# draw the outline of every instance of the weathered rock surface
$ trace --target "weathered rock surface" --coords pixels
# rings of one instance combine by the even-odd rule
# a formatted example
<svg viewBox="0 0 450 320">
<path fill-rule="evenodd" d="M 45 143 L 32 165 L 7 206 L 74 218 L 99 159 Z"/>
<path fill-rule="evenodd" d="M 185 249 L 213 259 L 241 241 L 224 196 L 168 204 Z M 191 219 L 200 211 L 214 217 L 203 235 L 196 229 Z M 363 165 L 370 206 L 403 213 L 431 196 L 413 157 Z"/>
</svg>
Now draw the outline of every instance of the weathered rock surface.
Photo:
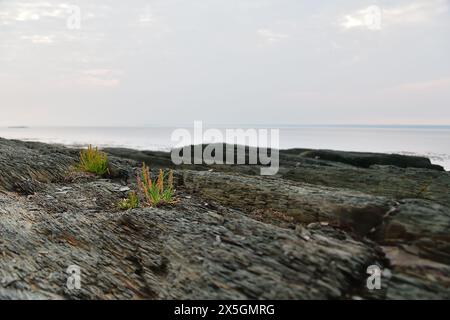
<svg viewBox="0 0 450 320">
<path fill-rule="evenodd" d="M 416 199 L 406 199 L 399 202 L 398 206 L 390 212 L 390 216 L 386 218 L 386 222 L 383 228 L 383 237 L 384 243 L 392 243 L 397 244 L 402 242 L 410 246 L 416 246 L 415 253 L 421 257 L 430 258 L 446 264 L 450 264 L 450 212 L 449 208 L 427 201 Z"/>
<path fill-rule="evenodd" d="M 242 210 L 248 213 L 257 212 L 263 210 L 272 210 L 292 217 L 294 222 L 306 224 L 314 222 L 331 222 L 335 224 L 353 228 L 358 233 L 362 235 L 368 235 L 370 231 L 380 225 L 385 214 L 394 207 L 395 202 L 383 197 L 374 196 L 350 190 L 324 187 L 289 181 L 280 182 L 280 179 L 274 178 L 237 175 L 204 171 L 199 172 L 184 170 L 183 185 L 186 190 L 197 195 L 209 201 L 214 201 L 226 206 Z"/>
<path fill-rule="evenodd" d="M 377 253 L 370 245 L 353 239 L 335 229 L 310 231 L 307 239 L 302 238 L 297 230 L 287 230 L 258 222 L 239 213 L 224 208 L 210 209 L 193 201 L 186 201 L 174 208 L 133 210 L 125 213 L 97 211 L 97 205 L 88 204 L 89 210 L 70 206 L 66 212 L 48 212 L 41 210 L 48 205 L 40 199 L 21 201 L 3 195 L 0 199 L 2 203 L 1 227 L 3 256 L 0 263 L 3 279 L 0 288 L 0 296 L 12 298 L 26 297 L 77 298 L 132 298 L 139 299 L 168 298 L 254 298 L 291 299 L 314 298 L 339 298 L 351 289 L 351 285 L 363 274 L 365 265 L 373 263 Z M 83 273 L 83 290 L 72 292 L 65 289 L 65 269 L 72 264 L 80 266 Z M 120 199 L 105 190 L 110 187 L 106 181 L 103 197 L 112 200 Z M 84 195 L 93 197 L 90 190 Z M 71 192 L 78 192 L 78 185 Z M 48 199 L 52 204 L 56 199 Z"/>
<path fill-rule="evenodd" d="M 390 165 L 405 168 L 411 167 L 416 168 L 432 169 L 442 171 L 444 171 L 443 167 L 431 164 L 431 161 L 427 158 L 415 156 L 410 156 L 395 154 L 366 153 L 362 152 L 348 152 L 329 150 L 313 150 L 293 149 L 289 151 L 292 155 L 296 151 L 300 152 L 299 156 L 304 157 L 318 159 L 335 162 L 345 163 L 354 166 L 368 168 L 373 165 Z"/>
<path fill-rule="evenodd" d="M 404 168 L 397 166 L 392 162 L 388 165 L 372 165 L 368 168 L 353 166 L 345 163 L 305 157 L 302 152 L 311 151 L 307 149 L 293 149 L 280 152 L 280 167 L 277 177 L 289 180 L 316 185 L 355 190 L 370 194 L 388 197 L 394 199 L 414 198 L 430 200 L 450 207 L 450 173 L 432 169 L 418 168 L 411 166 Z M 112 148 L 107 150 L 111 155 L 148 163 L 154 167 L 174 167 L 169 153 L 153 151 L 139 151 L 127 149 Z M 259 175 L 260 171 L 259 166 L 250 166 L 216 165 L 212 166 L 200 165 L 181 165 L 182 169 L 201 171 L 207 171 L 212 168 L 217 172 L 227 172 L 233 174 L 239 173 L 245 175 Z M 352 153 L 354 159 L 359 155 L 365 157 L 366 153 Z M 409 161 L 403 161 L 404 166 Z M 382 154 L 375 154 L 380 158 Z M 385 155 L 388 160 L 390 155 Z M 414 165 L 414 156 L 412 163 Z M 404 158 L 409 156 L 402 156 Z"/>
<path fill-rule="evenodd" d="M 274 177 L 259 177 L 259 166 L 185 166 L 176 168 L 178 202 L 174 206 L 118 211 L 117 204 L 134 186 L 134 171 L 142 160 L 153 167 L 173 167 L 168 153 L 131 151 L 126 149 L 109 149 L 112 175 L 104 178 L 75 172 L 71 168 L 77 163 L 79 151 L 58 146 L 0 139 L 0 299 L 165 299 L 348 299 L 359 297 L 370 299 L 450 299 L 450 247 L 449 174 L 427 166 L 423 160 L 402 158 L 400 165 L 392 162 L 367 166 L 359 164 L 357 152 L 347 156 L 355 163 L 337 159 L 309 157 L 297 150 L 282 151 L 280 173 Z M 392 275 L 382 278 L 382 290 L 371 291 L 366 288 L 367 266 L 378 264 Z M 74 264 L 80 266 L 82 273 L 82 287 L 79 291 L 66 289 L 67 267 Z"/>
</svg>

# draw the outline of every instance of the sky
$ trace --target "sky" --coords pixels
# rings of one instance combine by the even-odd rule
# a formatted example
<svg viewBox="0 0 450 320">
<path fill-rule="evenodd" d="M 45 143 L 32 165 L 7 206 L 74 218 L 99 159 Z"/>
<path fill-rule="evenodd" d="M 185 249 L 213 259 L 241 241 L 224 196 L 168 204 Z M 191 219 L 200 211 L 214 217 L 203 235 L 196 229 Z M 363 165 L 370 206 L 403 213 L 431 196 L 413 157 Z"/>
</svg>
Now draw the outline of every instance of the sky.
<svg viewBox="0 0 450 320">
<path fill-rule="evenodd" d="M 124 1 L 114 0 L 30 1 L 0 0 L 0 126 L 131 126 L 188 124 L 197 119 L 211 124 L 269 124 L 273 125 L 362 124 L 450 125 L 450 0 L 369 1 L 361 0 L 311 1 L 291 0 L 142 0 Z"/>
</svg>

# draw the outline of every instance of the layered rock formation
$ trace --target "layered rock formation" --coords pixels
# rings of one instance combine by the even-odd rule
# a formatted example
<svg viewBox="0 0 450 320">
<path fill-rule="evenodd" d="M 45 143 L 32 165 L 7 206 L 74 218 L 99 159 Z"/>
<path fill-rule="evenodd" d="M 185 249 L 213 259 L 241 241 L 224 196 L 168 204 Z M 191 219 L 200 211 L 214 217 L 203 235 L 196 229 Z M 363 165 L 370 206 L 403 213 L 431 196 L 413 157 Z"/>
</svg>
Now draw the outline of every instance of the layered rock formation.
<svg viewBox="0 0 450 320">
<path fill-rule="evenodd" d="M 403 299 L 450 299 L 450 175 L 425 159 L 414 157 L 295 149 L 280 152 L 281 167 L 277 176 L 261 178 L 258 166 L 173 166 L 168 153 L 113 149 L 106 150 L 110 156 L 110 176 L 102 178 L 72 171 L 78 160 L 78 150 L 44 144 L 0 139 L 0 299 L 210 299 Z M 135 185 L 135 171 L 143 160 L 153 169 L 171 167 L 176 171 L 177 204 L 170 206 L 119 211 L 117 204 Z M 367 269 L 371 265 L 379 265 L 384 271 L 381 290 L 370 290 L 366 287 Z M 81 290 L 69 290 L 66 285 L 68 265 L 78 265 L 81 269 Z"/>
</svg>

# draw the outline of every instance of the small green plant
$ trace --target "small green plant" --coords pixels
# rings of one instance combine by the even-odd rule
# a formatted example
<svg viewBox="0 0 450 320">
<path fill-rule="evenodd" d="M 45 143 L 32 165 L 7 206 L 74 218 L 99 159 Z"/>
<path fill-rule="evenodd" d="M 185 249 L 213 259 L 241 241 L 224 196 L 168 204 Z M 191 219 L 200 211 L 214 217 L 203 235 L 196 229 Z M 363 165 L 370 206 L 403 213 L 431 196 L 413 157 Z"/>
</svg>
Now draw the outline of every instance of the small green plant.
<svg viewBox="0 0 450 320">
<path fill-rule="evenodd" d="M 131 209 L 138 208 L 140 204 L 139 199 L 136 193 L 137 192 L 132 191 L 128 194 L 128 198 L 124 199 L 121 200 L 118 205 L 121 210 L 127 210 Z"/>
<path fill-rule="evenodd" d="M 162 169 L 160 169 L 158 177 L 156 179 L 152 180 L 149 168 L 143 163 L 142 169 L 138 172 L 137 177 L 138 187 L 145 201 L 146 205 L 151 206 L 156 206 L 166 204 L 174 204 L 173 172 L 171 169 L 167 175 L 166 175 Z"/>
<path fill-rule="evenodd" d="M 97 147 L 93 148 L 90 144 L 87 149 L 80 151 L 80 162 L 78 166 L 79 170 L 96 174 L 102 176 L 109 172 L 108 165 L 108 157 L 106 153 L 99 151 Z"/>
</svg>

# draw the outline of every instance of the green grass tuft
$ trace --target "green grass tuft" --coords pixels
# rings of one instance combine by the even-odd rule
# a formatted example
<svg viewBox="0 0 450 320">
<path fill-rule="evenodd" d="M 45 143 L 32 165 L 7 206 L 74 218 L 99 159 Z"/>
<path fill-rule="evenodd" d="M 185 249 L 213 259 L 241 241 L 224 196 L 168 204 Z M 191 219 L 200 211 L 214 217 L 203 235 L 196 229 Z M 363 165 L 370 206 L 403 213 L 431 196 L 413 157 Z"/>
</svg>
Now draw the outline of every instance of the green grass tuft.
<svg viewBox="0 0 450 320">
<path fill-rule="evenodd" d="M 136 192 L 133 191 L 128 194 L 128 198 L 124 199 L 121 200 L 118 205 L 121 210 L 127 210 L 137 208 L 139 207 L 140 203 L 139 199 L 136 193 Z"/>
<path fill-rule="evenodd" d="M 88 149 L 80 151 L 80 162 L 78 166 L 79 170 L 96 174 L 102 176 L 109 173 L 108 157 L 106 153 L 98 151 L 98 147 L 94 148 L 90 144 Z"/>
<path fill-rule="evenodd" d="M 139 173 L 138 171 L 137 177 L 138 187 L 140 192 L 145 200 L 146 205 L 151 206 L 157 206 L 165 204 L 171 204 L 175 203 L 174 198 L 175 192 L 173 186 L 173 172 L 171 169 L 167 175 L 166 175 L 162 169 L 160 169 L 158 177 L 156 179 L 152 180 L 149 169 L 144 163 Z"/>
</svg>

